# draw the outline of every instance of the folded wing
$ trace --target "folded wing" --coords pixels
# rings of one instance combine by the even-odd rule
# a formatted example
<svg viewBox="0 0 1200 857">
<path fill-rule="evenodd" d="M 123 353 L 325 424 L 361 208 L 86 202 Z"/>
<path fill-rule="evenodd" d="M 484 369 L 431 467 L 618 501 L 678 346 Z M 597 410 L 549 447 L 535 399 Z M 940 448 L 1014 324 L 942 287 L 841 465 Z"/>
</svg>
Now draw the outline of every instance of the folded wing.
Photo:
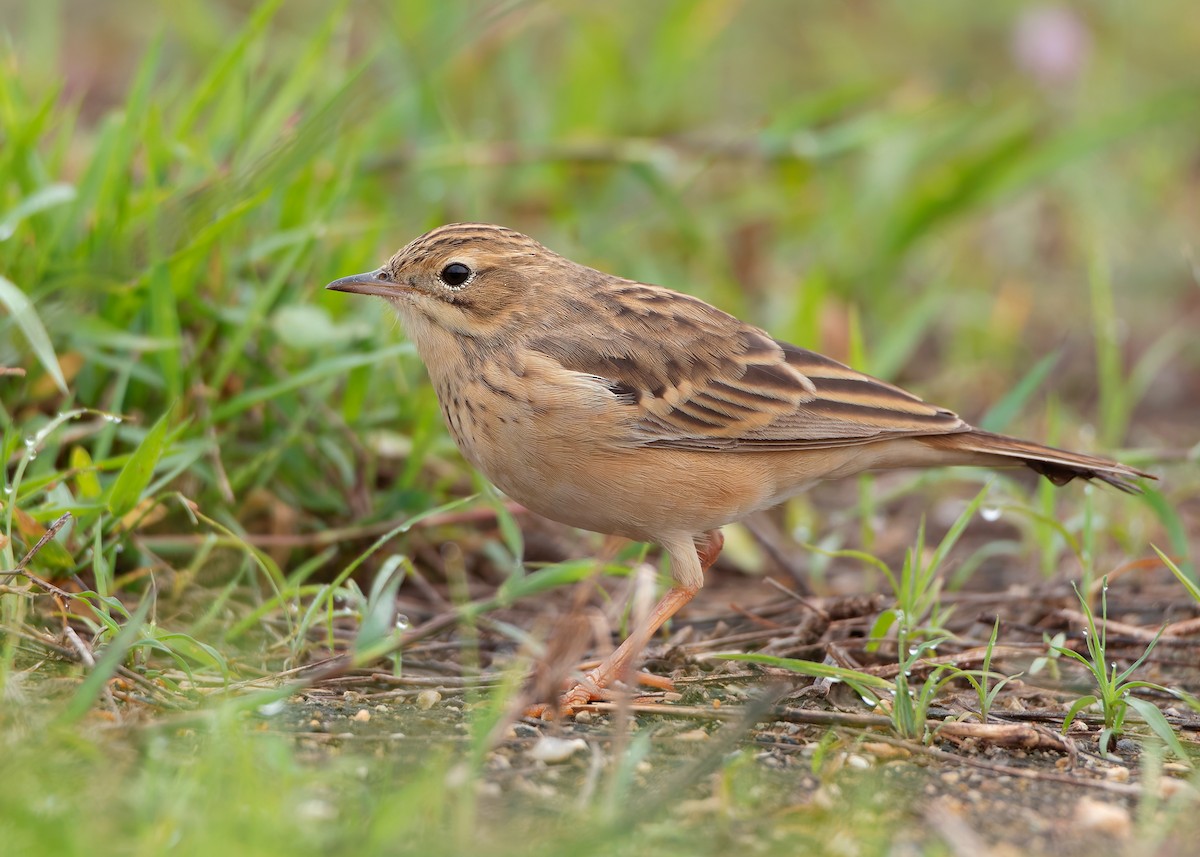
<svg viewBox="0 0 1200 857">
<path fill-rule="evenodd" d="M 595 376 L 632 408 L 629 444 L 697 450 L 747 450 L 825 448 L 865 443 L 887 438 L 946 434 L 970 430 L 968 425 L 951 412 L 819 354 L 781 342 L 698 299 L 672 291 L 630 282 L 596 296 L 606 309 L 580 321 L 587 328 L 568 337 L 546 336 L 530 344 L 572 371 Z M 592 320 L 616 314 L 621 324 L 603 327 Z"/>
</svg>

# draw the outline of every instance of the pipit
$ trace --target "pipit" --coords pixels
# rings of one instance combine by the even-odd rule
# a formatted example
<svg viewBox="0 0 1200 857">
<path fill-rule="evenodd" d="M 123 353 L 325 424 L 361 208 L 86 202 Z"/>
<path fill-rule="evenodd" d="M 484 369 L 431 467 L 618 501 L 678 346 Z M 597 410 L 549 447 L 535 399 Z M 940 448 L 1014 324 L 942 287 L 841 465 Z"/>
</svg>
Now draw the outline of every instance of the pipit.
<svg viewBox="0 0 1200 857">
<path fill-rule="evenodd" d="M 461 223 L 442 226 L 412 241 L 378 269 L 332 281 L 327 289 L 385 297 L 395 308 L 429 372 L 448 428 L 465 458 L 510 497 L 540 515 L 579 528 L 656 543 L 669 554 L 674 585 L 621 645 L 559 701 L 565 711 L 587 703 L 624 672 L 662 624 L 694 596 L 721 548 L 720 526 L 780 503 L 819 480 L 847 477 L 868 470 L 955 465 L 1026 466 L 1061 486 L 1077 477 L 1100 480 L 1124 491 L 1137 491 L 1136 478 L 1150 475 L 1106 458 L 1066 451 L 973 428 L 956 414 L 815 352 L 791 345 L 690 295 L 610 275 L 566 259 L 519 232 L 496 225 Z"/>
</svg>

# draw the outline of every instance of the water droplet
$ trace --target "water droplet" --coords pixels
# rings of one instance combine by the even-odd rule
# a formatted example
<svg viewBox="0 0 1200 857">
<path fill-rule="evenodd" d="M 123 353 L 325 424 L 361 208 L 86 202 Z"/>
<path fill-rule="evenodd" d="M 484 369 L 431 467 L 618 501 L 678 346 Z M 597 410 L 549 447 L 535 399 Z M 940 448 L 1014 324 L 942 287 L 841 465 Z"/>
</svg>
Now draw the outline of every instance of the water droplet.
<svg viewBox="0 0 1200 857">
<path fill-rule="evenodd" d="M 114 548 L 115 553 L 123 553 L 125 549 L 124 544 L 117 544 Z"/>
<path fill-rule="evenodd" d="M 103 417 L 104 420 L 112 424 L 119 424 L 123 422 L 123 418 L 119 416 L 112 414 L 104 414 Z"/>
<path fill-rule="evenodd" d="M 396 629 L 402 631 L 408 629 L 410 626 L 410 620 L 405 614 L 397 614 L 395 622 Z"/>
<path fill-rule="evenodd" d="M 3 489 L 3 493 L 6 495 L 11 495 L 15 489 L 10 485 L 6 485 Z"/>
<path fill-rule="evenodd" d="M 1002 515 L 1001 508 L 986 506 L 980 508 L 980 515 L 985 521 L 994 522 L 1000 519 Z"/>
<path fill-rule="evenodd" d="M 37 441 L 36 437 L 32 436 L 24 438 L 24 443 L 27 449 L 32 449 L 36 445 Z"/>
</svg>

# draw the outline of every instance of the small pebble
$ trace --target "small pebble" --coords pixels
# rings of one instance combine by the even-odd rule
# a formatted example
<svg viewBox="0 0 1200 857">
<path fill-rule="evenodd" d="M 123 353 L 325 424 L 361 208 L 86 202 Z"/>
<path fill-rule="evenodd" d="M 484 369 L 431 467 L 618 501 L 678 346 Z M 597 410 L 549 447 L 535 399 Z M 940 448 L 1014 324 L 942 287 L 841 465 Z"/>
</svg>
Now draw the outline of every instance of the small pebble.
<svg viewBox="0 0 1200 857">
<path fill-rule="evenodd" d="M 284 700 L 276 700 L 261 706 L 257 709 L 257 713 L 263 717 L 271 717 L 280 714 L 286 708 L 286 704 Z"/>
<path fill-rule="evenodd" d="M 509 770 L 513 767 L 510 760 L 506 755 L 494 754 L 487 759 L 486 767 L 490 770 L 495 771 L 504 771 Z"/>
<path fill-rule="evenodd" d="M 565 761 L 578 752 L 587 748 L 587 744 L 582 738 L 566 739 L 550 736 L 542 736 L 529 751 L 529 756 L 536 761 L 540 761 L 548 763 L 557 763 Z"/>
<path fill-rule="evenodd" d="M 586 710 L 580 710 L 574 714 L 573 718 L 575 723 L 583 724 L 587 725 L 595 722 L 596 716 L 593 712 Z"/>
<path fill-rule="evenodd" d="M 424 689 L 416 696 L 416 706 L 422 710 L 428 710 L 442 701 L 442 695 L 438 691 L 430 689 Z"/>
<path fill-rule="evenodd" d="M 676 740 L 692 742 L 709 740 L 710 734 L 702 728 L 697 728 L 679 734 L 675 736 Z"/>
<path fill-rule="evenodd" d="M 1090 797 L 1082 797 L 1075 807 L 1074 820 L 1079 828 L 1098 832 L 1105 835 L 1124 839 L 1129 836 L 1132 828 L 1132 819 L 1129 811 L 1124 807 L 1117 804 L 1102 802 Z"/>
<path fill-rule="evenodd" d="M 353 715 L 351 719 L 357 722 L 369 722 L 371 718 L 371 714 L 369 710 L 365 709 L 361 709 Z"/>
<path fill-rule="evenodd" d="M 444 781 L 445 787 L 450 790 L 460 789 L 470 781 L 470 768 L 465 764 L 460 763 L 450 768 L 446 773 Z"/>
</svg>

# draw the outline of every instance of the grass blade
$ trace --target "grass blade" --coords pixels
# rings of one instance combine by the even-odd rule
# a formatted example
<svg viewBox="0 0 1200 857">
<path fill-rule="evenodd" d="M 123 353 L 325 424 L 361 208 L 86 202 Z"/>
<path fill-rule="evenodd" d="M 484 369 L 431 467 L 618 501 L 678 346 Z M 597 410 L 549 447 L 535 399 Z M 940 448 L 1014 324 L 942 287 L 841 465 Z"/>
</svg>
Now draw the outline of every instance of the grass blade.
<svg viewBox="0 0 1200 857">
<path fill-rule="evenodd" d="M 122 469 L 112 487 L 107 504 L 109 512 L 119 518 L 131 511 L 136 505 L 150 482 L 154 469 L 158 463 L 164 449 L 167 427 L 171 411 L 169 410 L 160 417 Z"/>
<path fill-rule="evenodd" d="M 1029 399 L 1041 386 L 1059 362 L 1062 352 L 1059 350 L 1047 355 L 1035 365 L 1013 389 L 988 410 L 979 423 L 980 427 L 988 431 L 997 432 L 1004 432 L 1015 417 L 1022 412 Z"/>
<path fill-rule="evenodd" d="M 63 394 L 68 395 L 67 385 L 50 339 L 30 300 L 24 292 L 4 276 L 0 274 L 0 304 L 4 305 L 22 332 L 39 361 Z"/>
<path fill-rule="evenodd" d="M 147 595 L 115 637 L 103 650 L 95 665 L 76 691 L 66 709 L 60 716 L 59 721 L 65 724 L 75 722 L 87 713 L 107 682 L 115 673 L 128 651 L 136 642 L 142 631 L 143 623 L 154 600 L 151 595 Z"/>
</svg>

